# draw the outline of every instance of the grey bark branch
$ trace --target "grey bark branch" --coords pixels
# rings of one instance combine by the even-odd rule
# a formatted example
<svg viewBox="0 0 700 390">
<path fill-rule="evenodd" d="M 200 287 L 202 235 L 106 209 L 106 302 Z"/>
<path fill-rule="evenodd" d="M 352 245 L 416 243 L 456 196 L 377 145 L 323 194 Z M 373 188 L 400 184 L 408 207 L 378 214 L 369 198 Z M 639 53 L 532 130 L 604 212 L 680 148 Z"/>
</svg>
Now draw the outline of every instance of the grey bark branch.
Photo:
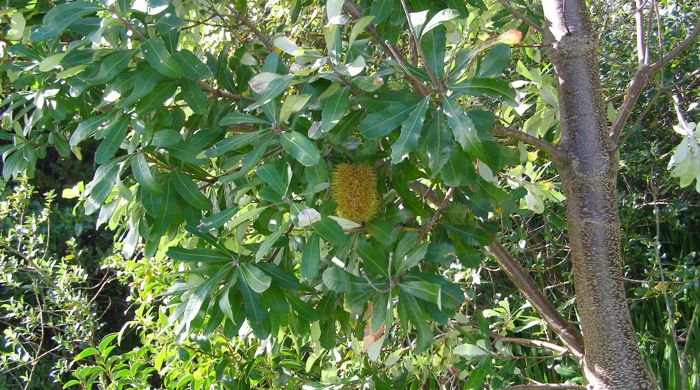
<svg viewBox="0 0 700 390">
<path fill-rule="evenodd" d="M 583 356 L 584 352 L 583 339 L 579 331 L 566 320 L 561 315 L 546 297 L 540 291 L 524 269 L 501 244 L 494 240 L 486 249 L 494 258 L 499 264 L 509 278 L 545 321 L 559 337 L 574 357 L 578 360 Z"/>
<path fill-rule="evenodd" d="M 511 13 L 530 26 L 544 36 L 545 32 L 544 29 L 539 25 L 531 19 L 526 16 L 509 4 L 508 0 L 498 0 L 499 3 Z"/>
<path fill-rule="evenodd" d="M 495 136 L 505 137 L 520 141 L 536 148 L 547 154 L 550 158 L 556 164 L 560 163 L 563 156 L 561 152 L 551 143 L 543 139 L 535 137 L 524 132 L 497 124 L 495 124 L 492 131 Z"/>
<path fill-rule="evenodd" d="M 620 245 L 620 222 L 618 217 L 616 184 L 618 171 L 617 155 L 608 129 L 598 65 L 597 43 L 585 0 L 542 0 L 548 35 L 545 39 L 552 42 L 549 56 L 556 72 L 558 98 L 561 118 L 561 140 L 558 147 L 565 155 L 563 163 L 557 166 L 565 192 L 568 234 L 571 251 L 577 307 L 585 345 L 585 353 L 581 367 L 590 390 L 652 390 L 658 386 L 647 369 L 639 350 L 627 303 L 622 276 Z M 640 71 L 649 72 L 650 67 L 643 66 Z M 656 69 L 663 65 L 653 65 Z M 628 99 L 626 105 L 631 107 Z"/>
<path fill-rule="evenodd" d="M 565 354 L 570 351 L 566 348 L 561 346 L 547 341 L 519 338 L 515 338 L 502 336 L 496 333 L 491 333 L 492 338 L 493 338 L 504 343 L 518 344 L 518 345 L 534 347 L 543 348 L 551 350 L 560 354 Z"/>
<path fill-rule="evenodd" d="M 634 77 L 627 91 L 625 99 L 616 116 L 610 129 L 610 137 L 613 143 L 619 147 L 618 142 L 621 132 L 631 114 L 633 108 L 651 77 L 655 72 L 661 69 L 682 52 L 690 46 L 700 33 L 700 23 L 698 23 L 685 39 L 659 60 L 651 65 L 641 65 Z"/>
</svg>

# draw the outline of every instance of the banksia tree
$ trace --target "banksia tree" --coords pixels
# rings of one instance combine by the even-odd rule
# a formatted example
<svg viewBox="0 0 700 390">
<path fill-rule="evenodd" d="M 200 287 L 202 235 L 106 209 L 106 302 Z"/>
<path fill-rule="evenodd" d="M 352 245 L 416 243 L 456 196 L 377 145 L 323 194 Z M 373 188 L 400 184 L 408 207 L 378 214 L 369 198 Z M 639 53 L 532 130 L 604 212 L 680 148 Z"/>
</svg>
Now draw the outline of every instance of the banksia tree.
<svg viewBox="0 0 700 390">
<path fill-rule="evenodd" d="M 370 220 L 376 215 L 378 207 L 376 184 L 376 175 L 374 171 L 370 166 L 365 164 L 357 165 L 344 163 L 336 166 L 333 171 L 331 187 L 332 198 L 338 205 L 337 212 L 339 216 L 358 222 L 364 222 Z"/>
</svg>

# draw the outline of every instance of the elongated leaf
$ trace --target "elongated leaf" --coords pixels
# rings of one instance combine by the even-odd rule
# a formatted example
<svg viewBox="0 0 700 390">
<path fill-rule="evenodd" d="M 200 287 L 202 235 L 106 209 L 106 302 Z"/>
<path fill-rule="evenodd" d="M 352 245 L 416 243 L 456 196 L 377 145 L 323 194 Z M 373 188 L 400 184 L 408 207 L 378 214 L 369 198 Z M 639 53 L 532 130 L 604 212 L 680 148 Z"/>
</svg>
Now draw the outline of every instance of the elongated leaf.
<svg viewBox="0 0 700 390">
<path fill-rule="evenodd" d="M 205 281 L 196 288 L 190 297 L 183 313 L 183 321 L 189 324 L 198 314 L 204 302 L 211 294 L 214 289 L 230 272 L 232 268 L 232 265 L 225 266 L 213 276 Z"/>
<path fill-rule="evenodd" d="M 192 248 L 170 247 L 166 253 L 167 256 L 174 260 L 189 263 L 195 263 L 199 262 L 204 263 L 227 263 L 233 261 L 232 256 L 219 250 L 200 248 Z"/>
<path fill-rule="evenodd" d="M 413 110 L 415 106 L 401 103 L 391 104 L 386 110 L 370 114 L 359 123 L 358 128 L 361 134 L 366 138 L 370 140 L 385 136 L 392 132 L 393 130 L 406 120 L 406 119 Z"/>
<path fill-rule="evenodd" d="M 372 15 L 368 15 L 361 18 L 357 20 L 353 26 L 349 38 L 349 42 L 348 46 L 351 47 L 358 35 L 364 31 L 364 29 L 376 18 Z"/>
<path fill-rule="evenodd" d="M 391 155 L 392 161 L 395 164 L 401 161 L 413 150 L 417 147 L 422 132 L 425 116 L 430 99 L 427 95 L 415 108 L 411 113 L 407 119 L 403 122 L 400 135 L 396 142 L 391 146 L 392 151 Z"/>
<path fill-rule="evenodd" d="M 508 67 L 511 56 L 511 50 L 508 45 L 500 44 L 490 49 L 481 64 L 479 70 L 478 77 L 495 77 Z"/>
<path fill-rule="evenodd" d="M 446 41 L 446 32 L 443 27 L 439 27 L 425 34 L 421 42 L 422 47 L 426 57 L 427 65 L 432 71 L 435 76 L 440 80 L 444 77 Z"/>
<path fill-rule="evenodd" d="M 444 23 L 444 22 L 452 20 L 459 17 L 460 15 L 459 11 L 454 9 L 444 9 L 435 14 L 425 26 L 423 29 L 421 39 L 428 33 L 436 27 Z"/>
<path fill-rule="evenodd" d="M 247 114 L 236 112 L 232 112 L 227 114 L 222 118 L 220 119 L 219 124 L 221 126 L 229 126 L 239 124 L 249 124 L 270 125 L 270 122 L 260 118 Z"/>
<path fill-rule="evenodd" d="M 247 263 L 240 263 L 239 268 L 240 274 L 247 285 L 254 291 L 258 293 L 261 293 L 269 288 L 271 284 L 272 278 L 266 274 L 260 269 L 254 265 Z"/>
<path fill-rule="evenodd" d="M 126 135 L 130 119 L 127 117 L 123 117 L 113 122 L 106 131 L 106 137 L 102 140 L 95 153 L 95 161 L 100 164 L 105 164 L 112 159 L 119 148 Z"/>
<path fill-rule="evenodd" d="M 96 73 L 87 75 L 87 72 L 81 75 L 83 79 L 87 84 L 92 85 L 105 84 L 113 79 L 127 68 L 130 61 L 135 52 L 134 50 L 127 50 L 123 51 L 119 51 L 106 56 L 101 63 Z"/>
<path fill-rule="evenodd" d="M 256 266 L 264 271 L 268 275 L 271 277 L 276 287 L 283 289 L 292 290 L 298 290 L 301 285 L 296 277 L 291 273 L 286 271 L 281 267 L 273 263 L 266 263 L 265 262 L 256 264 Z"/>
<path fill-rule="evenodd" d="M 260 138 L 263 132 L 261 131 L 257 131 L 249 133 L 233 135 L 218 142 L 205 152 L 206 157 L 215 157 L 220 156 L 230 151 L 239 149 L 255 142 Z"/>
<path fill-rule="evenodd" d="M 309 322 L 313 322 L 318 321 L 319 317 L 319 313 L 308 303 L 293 295 L 285 292 L 285 297 L 292 308 L 300 317 Z"/>
<path fill-rule="evenodd" d="M 291 131 L 289 132 L 283 132 L 280 137 L 280 142 L 283 149 L 298 161 L 298 162 L 307 167 L 313 166 L 319 163 L 320 159 L 320 153 L 316 145 L 305 136 L 295 131 Z"/>
<path fill-rule="evenodd" d="M 452 130 L 454 136 L 457 141 L 467 153 L 474 158 L 483 158 L 485 154 L 482 143 L 479 138 L 474 124 L 470 118 L 466 115 L 463 110 L 456 101 L 447 97 L 443 97 L 443 108 L 446 115 L 448 124 Z"/>
<path fill-rule="evenodd" d="M 171 180 L 172 180 L 176 190 L 182 199 L 195 208 L 201 210 L 208 210 L 212 208 L 212 203 L 207 197 L 202 194 L 196 184 L 186 176 L 178 169 L 174 169 L 171 174 Z"/>
<path fill-rule="evenodd" d="M 152 68 L 146 65 L 138 68 L 134 81 L 134 86 L 130 94 L 117 103 L 117 108 L 123 108 L 135 103 L 140 99 L 152 92 L 158 83 L 162 78 L 162 76 Z"/>
<path fill-rule="evenodd" d="M 284 102 L 280 111 L 279 118 L 279 122 L 286 122 L 289 117 L 294 113 L 300 111 L 306 104 L 311 97 L 311 95 L 295 95 L 287 96 Z"/>
<path fill-rule="evenodd" d="M 338 123 L 344 116 L 350 103 L 349 99 L 350 95 L 350 92 L 348 88 L 340 88 L 333 93 L 332 95 L 328 97 L 323 107 L 321 118 L 322 118 L 321 123 L 320 134 L 324 134 L 337 125 Z"/>
<path fill-rule="evenodd" d="M 473 162 L 469 160 L 467 154 L 456 145 L 448 154 L 449 158 L 440 172 L 440 175 L 443 179 L 446 185 L 453 187 L 458 187 L 471 184 L 476 180 L 476 174 Z"/>
<path fill-rule="evenodd" d="M 216 214 L 203 218 L 197 228 L 208 230 L 214 229 L 218 228 L 222 226 L 227 222 L 238 212 L 239 208 L 235 205 Z"/>
<path fill-rule="evenodd" d="M 320 236 L 317 234 L 312 234 L 306 242 L 302 253 L 301 270 L 301 276 L 307 279 L 313 279 L 318 275 L 320 260 Z"/>
<path fill-rule="evenodd" d="M 331 290 L 340 293 L 350 293 L 354 291 L 365 291 L 365 289 L 370 287 L 363 281 L 357 277 L 333 265 L 326 269 L 323 274 L 322 277 L 324 284 Z"/>
<path fill-rule="evenodd" d="M 237 284 L 241 293 L 245 307 L 246 315 L 252 324 L 260 324 L 266 319 L 267 315 L 266 309 L 262 302 L 261 295 L 253 290 L 245 281 Z M 243 277 L 241 270 L 239 267 L 239 276 Z"/>
<path fill-rule="evenodd" d="M 417 336 L 416 343 L 416 353 L 420 353 L 426 350 L 430 345 L 432 341 L 432 331 L 426 317 L 424 312 L 414 297 L 402 291 L 399 298 L 399 308 L 402 309 L 415 328 Z"/>
<path fill-rule="evenodd" d="M 192 80 L 200 80 L 214 76 L 213 75 L 210 69 L 198 58 L 189 50 L 184 49 L 179 51 L 172 56 L 179 65 L 185 78 Z"/>
<path fill-rule="evenodd" d="M 160 194 L 164 192 L 162 187 L 156 180 L 152 173 L 148 164 L 145 159 L 144 155 L 141 153 L 137 153 L 132 159 L 131 168 L 137 182 L 146 189 L 151 192 Z"/>
<path fill-rule="evenodd" d="M 287 75 L 280 77 L 276 78 L 269 82 L 267 88 L 260 98 L 256 102 L 249 106 L 245 108 L 246 111 L 250 111 L 260 107 L 270 102 L 276 98 L 284 92 L 291 83 L 294 75 Z"/>
<path fill-rule="evenodd" d="M 85 119 L 79 123 L 75 131 L 73 131 L 69 140 L 69 144 L 72 148 L 76 146 L 85 139 L 94 134 L 102 124 L 108 120 L 110 116 L 109 114 L 103 114 L 99 115 Z"/>
<path fill-rule="evenodd" d="M 147 62 L 160 73 L 165 76 L 171 78 L 179 78 L 183 76 L 183 71 L 177 60 L 172 57 L 165 46 L 164 42 L 159 38 L 153 38 L 141 43 L 141 48 Z"/>
<path fill-rule="evenodd" d="M 386 278 L 389 278 L 388 263 L 388 256 L 370 242 L 364 242 L 356 246 L 357 255 L 358 254 L 367 268 L 380 275 Z"/>
<path fill-rule="evenodd" d="M 328 217 L 324 216 L 321 220 L 311 225 L 314 230 L 325 240 L 333 244 L 338 245 L 342 244 L 346 240 L 346 236 L 343 232 L 339 224 L 334 220 Z"/>
<path fill-rule="evenodd" d="M 480 96 L 485 95 L 497 98 L 509 103 L 515 105 L 515 90 L 511 88 L 506 80 L 487 78 L 472 78 L 461 82 L 451 87 L 451 88 L 455 93 L 476 96 Z"/>
<path fill-rule="evenodd" d="M 398 267 L 397 272 L 399 274 L 416 266 L 425 258 L 428 248 L 428 243 L 423 243 L 417 247 L 412 249 L 407 255 L 401 258 L 395 259 L 398 263 Z"/>
<path fill-rule="evenodd" d="M 255 256 L 255 261 L 258 262 L 264 258 L 270 251 L 274 245 L 279 239 L 289 226 L 289 222 L 279 225 L 278 229 L 268 236 L 265 239 L 260 246 Z"/>
<path fill-rule="evenodd" d="M 287 186 L 287 182 L 281 173 L 277 169 L 274 165 L 270 164 L 265 164 L 257 169 L 256 172 L 259 177 L 269 185 L 271 189 L 275 191 L 278 195 L 283 196 L 286 192 Z"/>
<path fill-rule="evenodd" d="M 402 281 L 399 285 L 401 290 L 415 297 L 437 305 L 439 310 L 442 310 L 442 298 L 441 287 L 439 284 L 435 284 L 423 281 Z"/>
<path fill-rule="evenodd" d="M 397 2 L 394 0 L 377 0 L 372 3 L 370 10 L 370 15 L 374 16 L 374 23 L 378 24 L 381 23 L 389 17 L 394 7 Z"/>
<path fill-rule="evenodd" d="M 433 113 L 433 117 L 427 127 L 425 141 L 422 146 L 423 152 L 428 158 L 428 166 L 431 171 L 432 177 L 436 177 L 450 157 L 450 152 L 453 141 L 453 136 L 450 131 L 447 124 L 446 117 L 441 109 Z"/>
<path fill-rule="evenodd" d="M 60 36 L 61 33 L 73 23 L 84 16 L 94 13 L 102 8 L 100 5 L 83 1 L 76 1 L 55 6 L 43 17 L 42 27 L 34 31 L 30 36 L 30 41 L 36 42 L 49 40 Z"/>
<path fill-rule="evenodd" d="M 181 84 L 182 97 L 195 114 L 202 115 L 206 112 L 207 106 L 207 97 L 203 90 L 195 83 L 189 82 L 185 82 Z"/>
</svg>

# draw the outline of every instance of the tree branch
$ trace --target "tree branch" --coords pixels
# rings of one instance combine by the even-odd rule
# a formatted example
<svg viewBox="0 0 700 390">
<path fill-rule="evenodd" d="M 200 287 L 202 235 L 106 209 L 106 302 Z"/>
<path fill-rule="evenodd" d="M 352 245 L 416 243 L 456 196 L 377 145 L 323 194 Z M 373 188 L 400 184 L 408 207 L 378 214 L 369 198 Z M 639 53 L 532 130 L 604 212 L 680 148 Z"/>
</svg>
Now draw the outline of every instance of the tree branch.
<svg viewBox="0 0 700 390">
<path fill-rule="evenodd" d="M 633 108 L 651 77 L 656 71 L 660 70 L 683 51 L 690 46 L 700 33 L 700 23 L 698 23 L 682 42 L 659 60 L 651 65 L 641 65 L 638 70 L 626 93 L 626 97 L 610 129 L 610 137 L 615 146 L 619 147 L 618 141 L 622 130 L 630 115 Z"/>
<path fill-rule="evenodd" d="M 543 28 L 536 23 L 531 19 L 526 16 L 510 5 L 507 0 L 498 0 L 499 3 L 515 16 L 530 26 L 544 36 L 545 32 Z"/>
<path fill-rule="evenodd" d="M 501 342 L 541 348 L 545 348 L 556 352 L 560 354 L 565 354 L 570 353 L 568 349 L 559 345 L 550 342 L 538 340 L 529 339 L 521 338 L 516 338 L 506 337 L 492 331 L 491 337 Z"/>
<path fill-rule="evenodd" d="M 247 27 L 250 31 L 254 33 L 257 37 L 270 52 L 275 52 L 274 47 L 270 40 L 262 33 L 258 27 L 253 24 L 250 20 L 235 9 L 235 7 L 230 4 L 227 4 L 226 7 L 233 15 L 237 19 Z"/>
<path fill-rule="evenodd" d="M 371 35 L 382 47 L 390 53 L 392 57 L 396 60 L 403 71 L 404 75 L 418 95 L 422 97 L 427 96 L 428 93 L 424 85 L 414 76 L 408 72 L 405 67 L 406 59 L 392 44 L 387 41 L 385 42 L 381 37 L 372 23 L 370 23 L 364 30 Z M 359 19 L 363 16 L 361 11 L 352 3 L 346 0 L 343 6 L 346 11 L 354 18 Z"/>
<path fill-rule="evenodd" d="M 499 242 L 495 240 L 485 248 L 494 257 L 509 278 L 517 288 L 537 311 L 546 323 L 550 326 L 563 342 L 574 357 L 579 360 L 583 357 L 584 351 L 583 337 L 580 332 L 567 321 L 561 315 L 547 298 L 539 291 L 534 282 L 523 268 Z"/>
<path fill-rule="evenodd" d="M 554 145 L 546 140 L 535 137 L 521 131 L 507 127 L 502 126 L 498 124 L 494 124 L 493 132 L 496 136 L 505 137 L 520 141 L 524 143 L 535 147 L 548 155 L 551 160 L 556 164 L 560 164 L 563 159 L 562 152 Z"/>
<path fill-rule="evenodd" d="M 444 198 L 437 207 L 434 214 L 427 224 L 419 229 L 420 231 L 417 241 L 417 243 L 420 243 L 427 232 L 430 231 L 435 224 L 439 220 L 441 213 L 443 209 L 452 198 L 455 189 L 454 187 L 450 187 L 445 194 Z"/>
</svg>

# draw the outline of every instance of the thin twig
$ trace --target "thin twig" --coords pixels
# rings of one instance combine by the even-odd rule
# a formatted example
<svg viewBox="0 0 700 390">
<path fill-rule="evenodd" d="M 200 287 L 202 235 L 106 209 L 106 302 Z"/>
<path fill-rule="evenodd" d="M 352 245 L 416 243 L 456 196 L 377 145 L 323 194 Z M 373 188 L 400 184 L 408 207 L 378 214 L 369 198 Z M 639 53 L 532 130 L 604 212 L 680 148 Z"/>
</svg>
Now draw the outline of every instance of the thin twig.
<svg viewBox="0 0 700 390">
<path fill-rule="evenodd" d="M 423 62 L 424 66 L 429 77 L 434 87 L 438 94 L 442 94 L 442 88 L 441 84 L 438 80 L 433 72 L 430 68 L 428 64 L 427 58 L 420 44 L 420 41 L 416 35 L 410 19 L 410 11 L 407 4 L 406 5 L 406 0 L 401 0 L 402 7 L 404 11 L 409 27 L 409 34 L 411 38 L 415 44 L 418 54 Z"/>
<path fill-rule="evenodd" d="M 507 0 L 498 0 L 499 3 L 515 16 L 530 26 L 544 36 L 545 32 L 543 28 L 536 23 L 525 15 L 520 12 L 509 4 Z"/>
<path fill-rule="evenodd" d="M 226 7 L 233 15 L 237 19 L 247 27 L 250 31 L 254 33 L 257 37 L 270 52 L 274 52 L 275 49 L 272 43 L 248 18 L 236 10 L 234 6 L 226 2 Z"/>
<path fill-rule="evenodd" d="M 519 291 L 537 311 L 545 322 L 550 325 L 553 330 L 560 338 L 575 359 L 581 360 L 584 354 L 584 349 L 583 338 L 581 334 L 573 325 L 563 318 L 553 305 L 540 291 L 524 269 L 499 242 L 495 240 L 485 248 L 492 255 Z"/>
<path fill-rule="evenodd" d="M 506 337 L 492 331 L 491 337 L 501 342 L 535 347 L 544 348 L 557 352 L 561 354 L 565 354 L 570 353 L 568 349 L 559 345 L 547 341 L 528 339 L 522 338 L 518 338 Z"/>
<path fill-rule="evenodd" d="M 425 234 L 432 229 L 432 228 L 439 219 L 443 208 L 447 205 L 451 199 L 455 190 L 455 187 L 450 187 L 446 192 L 444 198 L 437 207 L 435 212 L 428 223 L 420 229 L 419 235 L 417 241 L 418 244 L 422 241 Z"/>
<path fill-rule="evenodd" d="M 563 158 L 562 152 L 551 143 L 543 139 L 535 137 L 524 132 L 497 124 L 494 124 L 493 133 L 498 136 L 505 137 L 520 141 L 524 143 L 535 147 L 548 155 L 553 162 L 558 165 L 562 162 Z"/>
<path fill-rule="evenodd" d="M 640 66 L 626 93 L 626 97 L 610 129 L 610 137 L 614 144 L 619 148 L 619 137 L 621 132 L 631 113 L 633 108 L 651 77 L 656 71 L 660 70 L 683 51 L 691 45 L 691 44 L 700 33 L 700 23 L 698 23 L 682 42 L 659 60 L 651 65 L 644 65 Z"/>
<path fill-rule="evenodd" d="M 202 81 L 199 81 L 199 85 L 205 90 L 215 95 L 216 96 L 234 100 L 245 100 L 253 102 L 256 100 L 249 96 L 244 96 L 223 91 L 212 86 Z"/>
</svg>

